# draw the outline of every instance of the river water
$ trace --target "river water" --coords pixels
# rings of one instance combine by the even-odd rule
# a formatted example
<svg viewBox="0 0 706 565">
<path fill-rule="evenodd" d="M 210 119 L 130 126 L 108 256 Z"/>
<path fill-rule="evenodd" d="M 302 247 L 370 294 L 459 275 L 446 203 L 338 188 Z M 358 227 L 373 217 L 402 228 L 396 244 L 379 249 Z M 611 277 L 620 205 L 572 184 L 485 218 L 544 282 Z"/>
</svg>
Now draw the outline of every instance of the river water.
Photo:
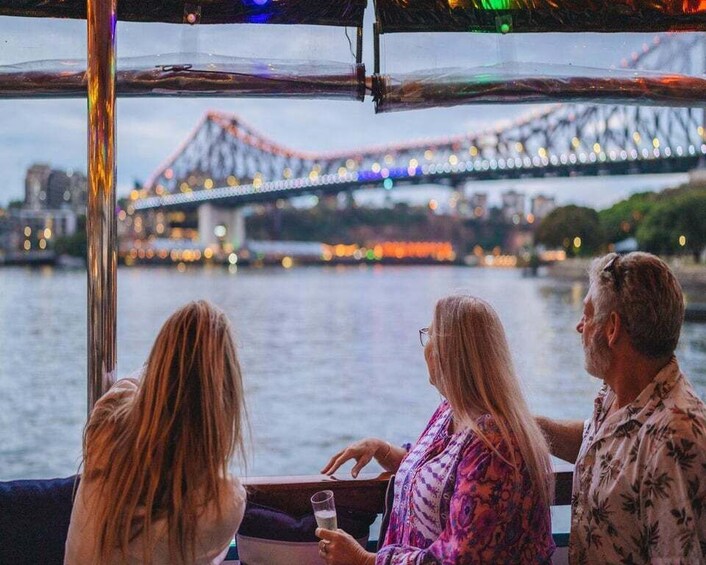
<svg viewBox="0 0 706 565">
<path fill-rule="evenodd" d="M 428 381 L 417 329 L 429 325 L 435 299 L 455 291 L 466 291 L 488 300 L 500 312 L 531 409 L 554 417 L 585 418 L 591 414 L 592 400 L 601 383 L 585 374 L 580 339 L 575 330 L 585 289 L 579 284 L 563 284 L 547 278 L 523 278 L 519 271 L 447 267 L 366 267 L 244 269 L 196 268 L 181 272 L 165 268 L 120 268 L 118 275 L 118 372 L 123 376 L 142 365 L 159 328 L 171 311 L 194 298 L 207 298 L 226 310 L 234 325 L 245 378 L 252 433 L 248 474 L 316 474 L 333 452 L 354 439 L 374 434 L 397 443 L 416 439 L 440 398 Z M 86 410 L 86 273 L 46 269 L 4 268 L 0 270 L 0 480 L 63 476 L 77 472 Z M 686 323 L 677 355 L 701 397 L 706 399 L 706 325 Z"/>
</svg>

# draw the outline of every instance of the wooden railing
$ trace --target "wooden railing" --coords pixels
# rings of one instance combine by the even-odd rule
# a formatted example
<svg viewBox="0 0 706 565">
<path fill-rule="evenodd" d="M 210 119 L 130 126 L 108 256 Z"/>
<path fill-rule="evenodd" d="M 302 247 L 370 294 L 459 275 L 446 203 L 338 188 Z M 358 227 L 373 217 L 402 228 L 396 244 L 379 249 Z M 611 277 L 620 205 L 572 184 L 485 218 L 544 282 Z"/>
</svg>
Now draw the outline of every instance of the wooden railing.
<svg viewBox="0 0 706 565">
<path fill-rule="evenodd" d="M 251 477 L 244 481 L 248 492 L 248 498 L 253 502 L 275 508 L 297 515 L 311 511 L 310 498 L 316 491 L 328 489 L 334 491 L 336 503 L 348 508 L 379 513 L 383 512 L 386 491 L 390 477 L 390 473 L 361 473 L 356 479 L 342 476 L 313 475 L 303 476 Z M 554 506 L 570 505 L 573 466 L 568 464 L 556 464 L 555 469 L 555 495 Z"/>
</svg>

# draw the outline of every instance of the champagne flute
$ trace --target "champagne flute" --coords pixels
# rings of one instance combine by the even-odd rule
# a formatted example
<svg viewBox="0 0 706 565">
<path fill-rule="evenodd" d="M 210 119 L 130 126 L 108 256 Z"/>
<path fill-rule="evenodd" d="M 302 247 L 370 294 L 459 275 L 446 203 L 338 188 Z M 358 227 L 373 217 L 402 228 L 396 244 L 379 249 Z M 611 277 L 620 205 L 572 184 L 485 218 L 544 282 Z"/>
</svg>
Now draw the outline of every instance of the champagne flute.
<svg viewBox="0 0 706 565">
<path fill-rule="evenodd" d="M 335 531 L 337 528 L 337 518 L 334 500 L 334 493 L 330 490 L 324 490 L 316 493 L 311 497 L 311 501 L 317 525 L 321 528 Z"/>
</svg>

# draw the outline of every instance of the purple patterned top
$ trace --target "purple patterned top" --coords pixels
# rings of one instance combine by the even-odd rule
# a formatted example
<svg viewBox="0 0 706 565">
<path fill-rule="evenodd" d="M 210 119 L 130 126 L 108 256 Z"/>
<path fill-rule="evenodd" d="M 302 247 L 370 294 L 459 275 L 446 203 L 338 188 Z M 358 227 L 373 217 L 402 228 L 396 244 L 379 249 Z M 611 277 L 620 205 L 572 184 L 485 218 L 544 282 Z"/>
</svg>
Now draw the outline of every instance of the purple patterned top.
<svg viewBox="0 0 706 565">
<path fill-rule="evenodd" d="M 549 560 L 555 548 L 551 533 L 550 511 L 531 484 L 527 468 L 522 464 L 520 483 L 515 479 L 512 467 L 490 448 L 473 432 L 467 429 L 453 434 L 448 433 L 453 413 L 445 400 L 436 411 L 423 433 L 402 462 L 396 476 L 393 506 L 383 548 L 377 554 L 376 565 L 426 564 L 517 563 L 543 563 Z M 510 446 L 505 443 L 491 415 L 484 415 L 476 421 L 481 431 L 503 456 L 507 458 Z M 512 445 L 517 460 L 522 461 L 518 446 Z"/>
</svg>

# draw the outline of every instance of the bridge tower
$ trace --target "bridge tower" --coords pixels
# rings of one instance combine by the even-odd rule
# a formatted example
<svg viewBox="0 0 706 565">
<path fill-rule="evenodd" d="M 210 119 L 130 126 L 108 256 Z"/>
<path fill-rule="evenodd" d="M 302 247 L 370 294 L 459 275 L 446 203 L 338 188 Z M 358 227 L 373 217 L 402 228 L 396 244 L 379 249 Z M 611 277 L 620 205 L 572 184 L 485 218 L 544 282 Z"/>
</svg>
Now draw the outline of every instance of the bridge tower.
<svg viewBox="0 0 706 565">
<path fill-rule="evenodd" d="M 466 180 L 460 180 L 453 183 L 451 188 L 452 192 L 451 199 L 453 203 L 453 215 L 462 216 L 467 214 L 468 210 L 468 205 L 466 191 Z"/>
<path fill-rule="evenodd" d="M 198 227 L 200 243 L 206 247 L 218 246 L 224 244 L 230 244 L 233 249 L 238 249 L 244 245 L 246 240 L 245 219 L 242 208 L 219 208 L 210 203 L 204 203 L 198 207 Z"/>
</svg>

